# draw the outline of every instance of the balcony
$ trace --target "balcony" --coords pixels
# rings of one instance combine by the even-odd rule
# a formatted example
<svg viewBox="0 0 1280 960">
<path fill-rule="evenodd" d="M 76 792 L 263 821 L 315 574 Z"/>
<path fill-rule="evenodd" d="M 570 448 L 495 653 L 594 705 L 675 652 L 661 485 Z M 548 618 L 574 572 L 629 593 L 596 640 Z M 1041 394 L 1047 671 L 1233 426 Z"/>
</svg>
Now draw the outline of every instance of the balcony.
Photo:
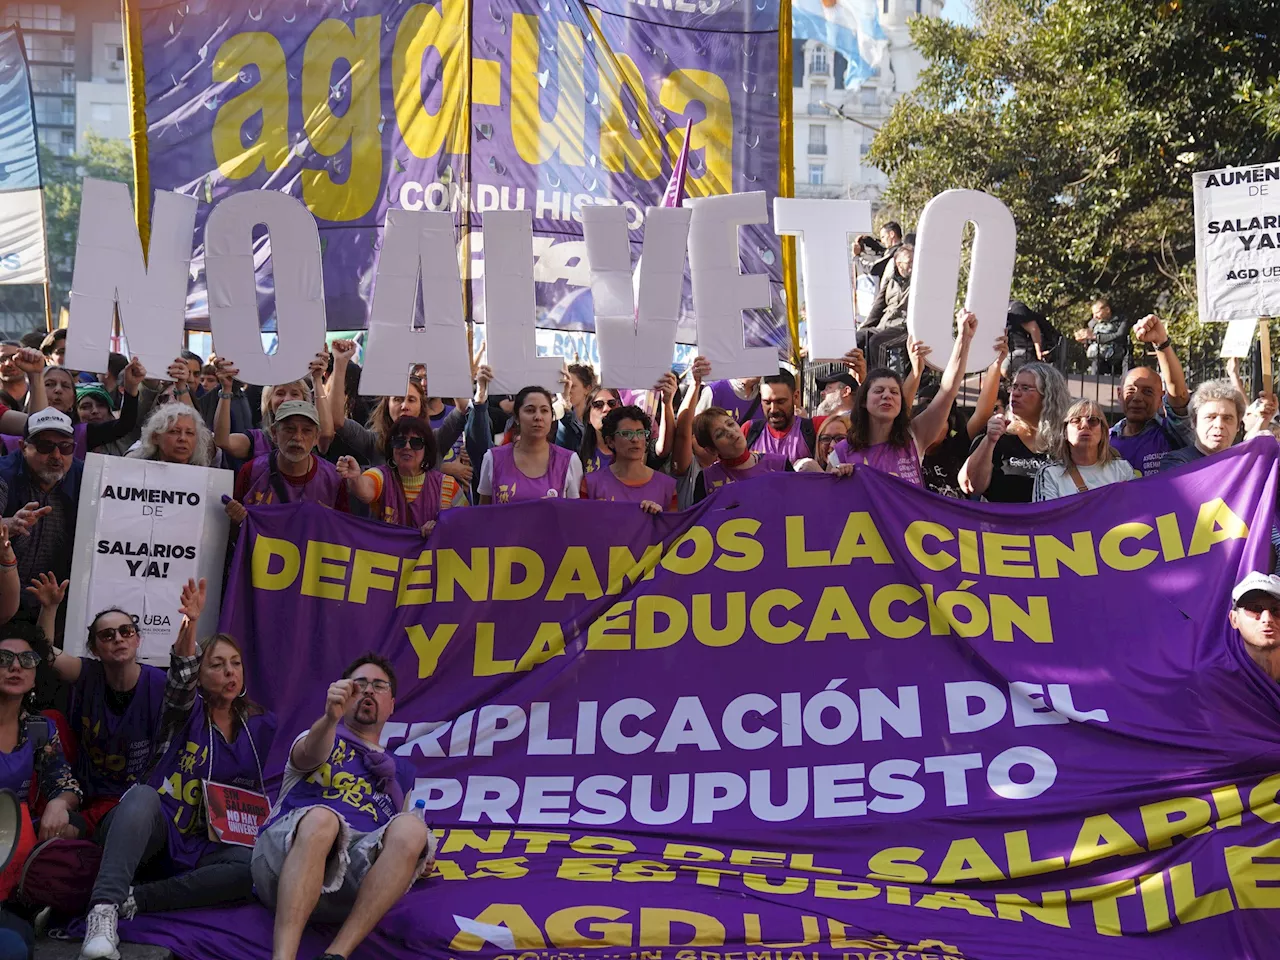
<svg viewBox="0 0 1280 960">
<path fill-rule="evenodd" d="M 830 108 L 821 103 L 815 102 L 810 102 L 807 106 L 806 111 L 808 115 L 823 116 L 833 116 L 834 114 Z"/>
<path fill-rule="evenodd" d="M 795 194 L 796 198 L 815 199 L 841 199 L 844 194 L 844 187 L 839 184 L 812 184 L 805 182 L 796 182 L 795 187 Z"/>
<path fill-rule="evenodd" d="M 825 156 L 827 153 L 827 143 L 816 143 L 810 142 L 807 146 L 807 151 L 810 156 Z"/>
<path fill-rule="evenodd" d="M 831 72 L 829 59 L 825 57 L 813 57 L 809 60 L 808 69 L 809 76 L 830 76 Z"/>
</svg>

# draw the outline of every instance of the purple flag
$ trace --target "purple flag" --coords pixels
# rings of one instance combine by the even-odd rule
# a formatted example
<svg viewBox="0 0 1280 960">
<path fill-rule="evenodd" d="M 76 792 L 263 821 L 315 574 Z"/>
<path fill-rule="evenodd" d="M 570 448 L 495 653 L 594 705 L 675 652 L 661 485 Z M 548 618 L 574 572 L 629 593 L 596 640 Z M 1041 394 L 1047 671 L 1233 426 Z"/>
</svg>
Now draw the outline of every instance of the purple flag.
<svg viewBox="0 0 1280 960">
<path fill-rule="evenodd" d="M 692 138 L 693 122 L 691 118 L 686 124 L 683 143 L 680 152 L 661 202 L 661 206 L 668 207 L 680 207 L 685 196 L 685 183 L 688 165 L 690 143 Z"/>
<path fill-rule="evenodd" d="M 250 690 L 281 717 L 273 765 L 321 712 L 326 688 L 352 658 L 372 648 L 395 662 L 400 690 L 384 741 L 419 768 L 415 791 L 441 838 L 436 871 L 398 904 L 356 958 L 643 957 L 684 960 L 1083 957 L 1099 960 L 1268 957 L 1279 933 L 1280 688 L 1253 663 L 1227 621 L 1230 587 L 1248 570 L 1268 567 L 1278 447 L 1268 438 L 1177 471 L 1041 505 L 999 506 L 945 500 L 865 468 L 846 478 L 777 474 L 729 487 L 687 512 L 649 517 L 630 504 L 545 502 L 447 511 L 429 539 L 306 504 L 252 509 L 240 540 L 221 625 L 244 642 Z M 124 926 L 127 936 L 171 946 L 189 960 L 255 960 L 269 955 L 271 917 L 261 907 L 140 918 Z M 303 953 L 319 953 L 327 941 L 316 932 Z"/>
</svg>

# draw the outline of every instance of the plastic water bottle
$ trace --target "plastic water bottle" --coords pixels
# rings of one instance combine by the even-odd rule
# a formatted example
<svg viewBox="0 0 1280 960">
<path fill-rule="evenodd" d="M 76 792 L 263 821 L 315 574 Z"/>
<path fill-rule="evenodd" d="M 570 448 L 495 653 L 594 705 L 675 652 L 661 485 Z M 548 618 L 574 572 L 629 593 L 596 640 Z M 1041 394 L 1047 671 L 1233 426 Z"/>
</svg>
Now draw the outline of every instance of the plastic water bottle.
<svg viewBox="0 0 1280 960">
<path fill-rule="evenodd" d="M 425 800 L 419 797 L 414 804 L 414 812 L 425 820 Z"/>
</svg>

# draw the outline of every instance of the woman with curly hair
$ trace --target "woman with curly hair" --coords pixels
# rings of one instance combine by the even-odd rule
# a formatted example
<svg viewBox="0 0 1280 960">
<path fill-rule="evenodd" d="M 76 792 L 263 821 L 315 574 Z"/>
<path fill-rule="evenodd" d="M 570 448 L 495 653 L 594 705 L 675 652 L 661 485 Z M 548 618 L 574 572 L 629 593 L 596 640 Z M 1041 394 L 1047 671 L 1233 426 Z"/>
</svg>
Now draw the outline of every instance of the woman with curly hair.
<svg viewBox="0 0 1280 960">
<path fill-rule="evenodd" d="M 188 404 L 181 402 L 170 402 L 154 409 L 144 424 L 140 441 L 128 454 L 130 458 L 162 462 L 212 467 L 216 451 L 212 434 L 196 410 Z"/>
</svg>

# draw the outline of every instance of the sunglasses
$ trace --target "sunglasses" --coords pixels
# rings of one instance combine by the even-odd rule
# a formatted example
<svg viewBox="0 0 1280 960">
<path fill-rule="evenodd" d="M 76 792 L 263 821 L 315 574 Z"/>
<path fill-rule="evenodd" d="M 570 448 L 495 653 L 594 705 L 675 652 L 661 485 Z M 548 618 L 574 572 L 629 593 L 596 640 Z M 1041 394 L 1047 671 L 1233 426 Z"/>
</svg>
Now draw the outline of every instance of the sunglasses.
<svg viewBox="0 0 1280 960">
<path fill-rule="evenodd" d="M 56 450 L 65 456 L 72 456 L 75 451 L 75 444 L 73 440 L 59 441 L 55 441 L 47 439 L 42 439 L 35 441 L 29 441 L 30 445 L 33 446 L 40 455 L 50 455 Z"/>
<path fill-rule="evenodd" d="M 606 399 L 599 399 L 592 401 L 591 405 L 593 409 L 599 410 L 612 409 L 620 406 L 620 401 L 615 398 L 610 398 Z"/>
<path fill-rule="evenodd" d="M 41 661 L 40 655 L 31 650 L 19 652 L 8 650 L 0 649 L 0 669 L 8 669 L 16 662 L 24 669 L 34 669 L 38 667 Z"/>
<path fill-rule="evenodd" d="M 391 445 L 393 449 L 402 449 L 407 447 L 415 451 L 419 451 L 425 449 L 425 439 L 419 436 L 399 436 L 391 438 Z"/>
<path fill-rule="evenodd" d="M 1100 427 L 1103 423 L 1102 418 L 1095 416 L 1081 416 L 1068 419 L 1066 423 L 1077 428 L 1089 427 L 1094 428 Z"/>
<path fill-rule="evenodd" d="M 129 639 L 138 635 L 138 629 L 135 624 L 130 623 L 115 627 L 108 627 L 95 631 L 94 635 L 97 642 L 104 643 L 109 642 L 115 638 L 117 634 L 123 639 Z"/>
<path fill-rule="evenodd" d="M 615 434 L 620 438 L 626 440 L 648 440 L 651 434 L 649 430 L 642 429 L 634 429 L 618 430 Z"/>
</svg>

